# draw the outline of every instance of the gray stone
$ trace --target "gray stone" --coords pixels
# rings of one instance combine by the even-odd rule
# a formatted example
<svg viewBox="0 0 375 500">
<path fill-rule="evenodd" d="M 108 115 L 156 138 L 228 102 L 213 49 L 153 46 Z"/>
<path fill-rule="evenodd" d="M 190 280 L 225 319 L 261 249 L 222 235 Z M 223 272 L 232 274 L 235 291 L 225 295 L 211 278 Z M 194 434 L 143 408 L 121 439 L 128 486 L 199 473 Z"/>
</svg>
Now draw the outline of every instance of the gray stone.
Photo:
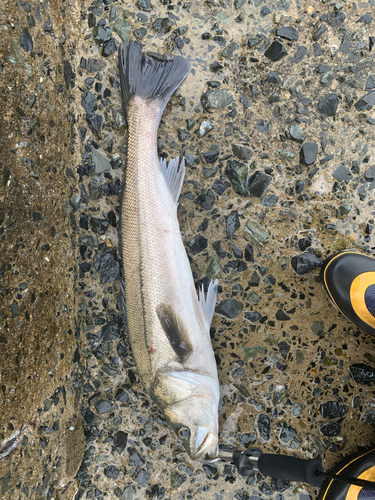
<svg viewBox="0 0 375 500">
<path fill-rule="evenodd" d="M 333 172 L 332 176 L 337 180 L 341 182 L 341 181 L 345 181 L 347 184 L 353 177 L 353 176 L 351 172 L 343 165 L 341 165 Z"/>
<path fill-rule="evenodd" d="M 255 36 L 248 39 L 248 44 L 249 48 L 251 48 L 257 45 L 265 39 L 265 36 L 262 34 L 260 33 Z"/>
<path fill-rule="evenodd" d="M 324 322 L 321 320 L 317 320 L 319 321 L 313 321 L 313 323 L 311 327 L 312 332 L 316 335 L 320 337 L 323 335 L 324 331 Z"/>
<path fill-rule="evenodd" d="M 282 429 L 280 433 L 280 441 L 284 443 L 288 443 L 296 436 L 297 432 L 293 427 L 289 426 L 284 422 Z"/>
<path fill-rule="evenodd" d="M 135 30 L 134 29 L 134 34 L 137 39 L 139 40 L 143 39 L 146 35 L 147 33 L 147 29 L 143 27 L 142 28 Z"/>
<path fill-rule="evenodd" d="M 110 170 L 111 166 L 109 162 L 105 156 L 98 151 L 98 150 L 94 149 L 92 153 L 92 162 L 94 163 L 95 167 L 95 173 L 98 174 L 102 173 L 105 171 Z"/>
<path fill-rule="evenodd" d="M 117 259 L 115 249 L 111 249 L 107 251 L 99 253 L 95 256 L 94 261 L 94 267 L 99 274 L 101 284 L 111 283 L 117 280 L 119 276 L 120 269 L 120 265 Z"/>
<path fill-rule="evenodd" d="M 168 18 L 158 18 L 153 22 L 152 26 L 155 32 L 161 35 L 166 34 L 171 31 L 173 24 L 173 22 Z"/>
<path fill-rule="evenodd" d="M 301 163 L 303 163 L 307 165 L 309 165 L 315 162 L 317 158 L 318 151 L 318 147 L 316 143 L 314 142 L 308 142 L 304 143 L 300 150 L 300 159 Z"/>
<path fill-rule="evenodd" d="M 186 165 L 190 167 L 192 166 L 196 163 L 197 159 L 192 155 L 186 152 L 185 152 L 184 156 Z"/>
<path fill-rule="evenodd" d="M 197 236 L 190 240 L 187 244 L 192 254 L 195 255 L 201 252 L 207 248 L 207 244 L 208 240 L 201 235 L 197 235 Z"/>
<path fill-rule="evenodd" d="M 365 90 L 370 90 L 375 89 L 375 81 L 373 76 L 371 75 L 369 75 L 365 85 Z"/>
<path fill-rule="evenodd" d="M 243 105 L 245 110 L 252 106 L 251 105 L 249 98 L 247 94 L 243 94 L 240 98 L 240 101 L 242 105 Z"/>
<path fill-rule="evenodd" d="M 211 151 L 203 153 L 203 156 L 206 163 L 210 164 L 214 164 L 218 158 L 218 157 L 220 153 L 219 151 L 212 151 L 211 149 Z"/>
<path fill-rule="evenodd" d="M 86 69 L 88 73 L 95 73 L 99 71 L 105 67 L 106 65 L 105 61 L 97 59 L 92 58 L 88 58 L 87 62 Z"/>
<path fill-rule="evenodd" d="M 357 363 L 359 364 L 354 364 L 349 366 L 350 373 L 356 383 L 363 385 L 371 384 L 375 382 L 375 368 L 369 365 L 361 363 Z"/>
<path fill-rule="evenodd" d="M 111 38 L 111 39 L 103 44 L 103 47 L 102 54 L 104 57 L 108 57 L 116 52 L 118 48 L 116 41 L 114 38 Z"/>
<path fill-rule="evenodd" d="M 313 37 L 314 41 L 317 41 L 324 33 L 328 31 L 327 28 L 324 23 L 322 23 L 315 32 Z"/>
<path fill-rule="evenodd" d="M 343 417 L 348 411 L 348 406 L 344 405 L 341 403 L 337 401 L 326 401 L 328 402 L 322 404 L 320 408 L 320 412 L 322 417 L 325 418 L 332 418 Z"/>
<path fill-rule="evenodd" d="M 260 198 L 266 190 L 272 181 L 272 177 L 260 171 L 256 171 L 249 179 L 247 188 L 250 195 L 256 197 Z"/>
<path fill-rule="evenodd" d="M 374 106 L 375 102 L 375 90 L 365 96 L 355 103 L 355 107 L 357 111 L 367 111 L 371 109 Z"/>
<path fill-rule="evenodd" d="M 82 106 L 86 112 L 87 113 L 92 113 L 97 110 L 97 102 L 96 98 L 91 92 L 87 92 L 84 97 L 81 101 Z"/>
<path fill-rule="evenodd" d="M 357 23 L 362 22 L 365 24 L 370 24 L 372 21 L 372 15 L 371 17 L 370 13 L 367 13 L 363 15 L 357 20 Z"/>
<path fill-rule="evenodd" d="M 233 298 L 231 299 L 225 300 L 221 300 L 217 305 L 215 311 L 216 313 L 225 317 L 229 319 L 233 319 L 241 314 L 243 308 L 243 304 L 237 300 Z"/>
<path fill-rule="evenodd" d="M 191 137 L 192 135 L 191 133 L 184 130 L 180 128 L 177 131 L 178 139 L 182 142 L 183 142 Z"/>
<path fill-rule="evenodd" d="M 281 82 L 281 81 L 280 77 L 278 73 L 274 71 L 270 71 L 267 77 L 267 80 L 272 83 L 280 84 Z"/>
<path fill-rule="evenodd" d="M 341 431 L 341 425 L 337 422 L 332 422 L 324 425 L 320 427 L 320 431 L 324 436 L 328 437 L 332 437 L 339 436 Z"/>
<path fill-rule="evenodd" d="M 200 137 L 204 137 L 206 135 L 212 130 L 214 129 L 214 125 L 211 121 L 207 120 L 206 120 L 202 122 L 198 130 L 198 133 Z"/>
<path fill-rule="evenodd" d="M 111 23 L 115 21 L 118 16 L 118 14 L 116 6 L 113 4 L 112 4 L 110 9 L 109 22 Z"/>
<path fill-rule="evenodd" d="M 211 259 L 209 266 L 207 267 L 206 274 L 205 272 L 206 277 L 211 278 L 215 276 L 221 272 L 222 268 L 220 264 L 218 255 L 215 253 Z"/>
<path fill-rule="evenodd" d="M 89 124 L 94 131 L 97 132 L 99 131 L 103 123 L 104 119 L 105 118 L 101 115 L 93 113 L 90 113 L 86 114 L 86 119 Z"/>
<path fill-rule="evenodd" d="M 151 473 L 145 470 L 146 469 L 142 469 L 141 468 L 135 477 L 136 482 L 140 485 L 144 487 L 147 485 L 151 477 Z"/>
<path fill-rule="evenodd" d="M 330 94 L 324 98 L 319 101 L 317 107 L 318 112 L 319 112 L 325 117 L 335 116 L 337 110 L 338 104 L 338 98 L 337 94 L 333 93 L 334 94 Z"/>
<path fill-rule="evenodd" d="M 110 26 L 106 25 L 98 25 L 93 28 L 93 32 L 95 40 L 99 45 L 101 45 L 105 42 L 109 41 L 111 39 L 112 33 L 112 29 Z"/>
<path fill-rule="evenodd" d="M 339 50 L 341 52 L 344 54 L 348 54 L 350 52 L 351 44 L 351 38 L 350 34 L 347 33 L 343 36 Z"/>
<path fill-rule="evenodd" d="M 246 0 L 234 0 L 234 5 L 237 10 L 245 4 Z"/>
<path fill-rule="evenodd" d="M 249 218 L 247 222 L 246 221 L 245 231 L 247 231 L 258 243 L 262 245 L 268 242 L 269 240 L 268 232 L 266 230 L 263 226 L 253 219 Z"/>
<path fill-rule="evenodd" d="M 293 62 L 297 63 L 301 61 L 307 53 L 307 47 L 303 46 L 300 46 L 297 50 L 295 54 L 290 60 Z"/>
<path fill-rule="evenodd" d="M 70 200 L 70 204 L 76 211 L 80 206 L 81 200 L 81 196 L 79 194 L 75 194 Z"/>
<path fill-rule="evenodd" d="M 375 178 L 375 165 L 374 165 L 370 167 L 364 172 L 364 176 L 367 182 L 372 182 Z"/>
<path fill-rule="evenodd" d="M 118 34 L 122 41 L 124 41 L 129 40 L 131 32 L 131 27 L 128 21 L 123 20 L 121 19 L 117 19 L 113 26 L 113 30 Z"/>
<path fill-rule="evenodd" d="M 256 123 L 256 127 L 260 133 L 268 134 L 270 132 L 271 126 L 271 122 L 267 121 L 263 120 L 265 119 L 261 119 Z"/>
<path fill-rule="evenodd" d="M 278 196 L 274 194 L 269 194 L 267 195 L 266 195 L 261 198 L 261 205 L 264 206 L 269 207 L 275 207 L 278 201 Z"/>
<path fill-rule="evenodd" d="M 218 109 L 223 108 L 229 105 L 233 100 L 233 96 L 231 92 L 227 89 L 220 89 L 218 90 L 210 91 L 203 94 L 201 98 L 202 104 L 206 110 L 214 109 Z"/>
<path fill-rule="evenodd" d="M 257 425 L 258 429 L 260 435 L 264 441 L 269 441 L 271 436 L 271 425 L 269 416 L 265 414 L 260 414 L 258 417 L 257 421 Z"/>
<path fill-rule="evenodd" d="M 30 52 L 33 48 L 33 41 L 32 37 L 28 28 L 24 28 L 22 33 L 19 37 L 19 41 L 22 48 L 25 52 Z"/>
<path fill-rule="evenodd" d="M 282 38 L 284 38 L 291 41 L 292 40 L 298 40 L 299 36 L 297 31 L 294 27 L 290 26 L 291 27 L 282 27 L 278 29 L 277 28 L 276 34 Z"/>
<path fill-rule="evenodd" d="M 294 124 L 291 125 L 290 129 L 290 133 L 291 139 L 297 142 L 302 144 L 305 139 L 307 135 L 299 125 L 294 123 Z"/>
<path fill-rule="evenodd" d="M 98 413 L 101 414 L 107 413 L 110 412 L 113 406 L 111 402 L 104 400 L 102 400 L 95 403 L 95 407 Z"/>
<path fill-rule="evenodd" d="M 226 232 L 229 237 L 232 236 L 235 232 L 240 226 L 239 216 L 237 210 L 233 210 L 230 215 L 226 218 Z"/>
<path fill-rule="evenodd" d="M 334 28 L 338 28 L 345 20 L 346 16 L 345 12 L 341 11 L 337 11 L 335 12 L 329 12 L 327 15 L 327 22 L 330 26 Z"/>
<path fill-rule="evenodd" d="M 137 3 L 138 8 L 145 11 L 150 12 L 152 7 L 151 0 L 138 0 Z"/>
<path fill-rule="evenodd" d="M 116 317 L 104 325 L 102 329 L 98 333 L 98 337 L 101 342 L 107 342 L 115 340 L 119 338 L 121 334 L 123 327 L 123 322 L 120 317 Z"/>
<path fill-rule="evenodd" d="M 238 50 L 240 48 L 237 42 L 231 42 L 221 53 L 222 57 L 226 58 L 227 59 L 232 59 L 234 52 Z"/>
<path fill-rule="evenodd" d="M 318 267 L 322 265 L 322 262 L 313 254 L 309 252 L 306 252 L 300 255 L 292 257 L 291 262 L 292 267 L 297 274 L 301 275 L 306 274 L 311 272 Z"/>
<path fill-rule="evenodd" d="M 246 161 L 251 159 L 253 154 L 253 152 L 250 148 L 243 146 L 239 146 L 232 144 L 232 150 L 234 155 L 241 160 Z"/>
<path fill-rule="evenodd" d="M 242 196 L 248 196 L 247 187 L 248 168 L 247 165 L 236 160 L 228 160 L 227 165 L 225 172 L 233 187 L 236 193 Z"/>
<path fill-rule="evenodd" d="M 342 204 L 344 205 L 340 205 L 339 209 L 341 217 L 347 214 L 351 211 L 352 207 L 352 205 L 348 204 Z"/>
<path fill-rule="evenodd" d="M 278 321 L 286 321 L 290 320 L 290 318 L 282 309 L 278 309 L 275 316 Z"/>
<path fill-rule="evenodd" d="M 284 46 L 279 41 L 275 40 L 266 51 L 265 54 L 266 57 L 273 61 L 278 61 L 280 60 L 288 54 Z"/>
</svg>

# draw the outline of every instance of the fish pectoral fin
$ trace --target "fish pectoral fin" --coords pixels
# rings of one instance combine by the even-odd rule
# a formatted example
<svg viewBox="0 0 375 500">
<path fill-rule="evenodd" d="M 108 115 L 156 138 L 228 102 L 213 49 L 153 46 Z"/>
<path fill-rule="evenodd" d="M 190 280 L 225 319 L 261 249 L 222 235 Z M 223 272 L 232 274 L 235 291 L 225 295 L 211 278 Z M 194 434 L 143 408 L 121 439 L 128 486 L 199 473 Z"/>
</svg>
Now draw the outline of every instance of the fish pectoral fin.
<svg viewBox="0 0 375 500">
<path fill-rule="evenodd" d="M 175 404 L 175 403 L 191 397 L 194 391 L 194 387 L 191 383 L 187 383 L 180 377 L 180 373 L 183 377 L 184 372 L 179 370 L 173 370 L 169 371 L 161 371 L 156 373 L 150 389 L 154 400 L 157 401 L 163 412 L 166 406 Z"/>
<path fill-rule="evenodd" d="M 197 299 L 197 306 L 202 320 L 208 330 L 210 327 L 215 310 L 216 301 L 217 293 L 218 280 L 213 281 L 210 281 L 207 292 L 205 297 L 203 284 L 199 291 L 199 302 Z M 195 297 L 196 297 L 195 289 L 194 291 Z"/>
<path fill-rule="evenodd" d="M 181 371 L 184 369 L 184 365 L 180 362 L 176 361 L 171 361 L 167 363 L 168 370 L 171 371 Z"/>
<path fill-rule="evenodd" d="M 175 159 L 171 159 L 168 164 L 164 158 L 160 158 L 160 169 L 168 186 L 170 192 L 176 204 L 177 204 L 181 191 L 184 179 L 185 173 L 185 161 L 184 156 L 179 163 L 179 159 L 178 155 Z"/>
<path fill-rule="evenodd" d="M 172 348 L 183 364 L 191 354 L 193 350 L 188 334 L 177 314 L 169 304 L 161 304 L 155 308 L 161 325 Z"/>
</svg>

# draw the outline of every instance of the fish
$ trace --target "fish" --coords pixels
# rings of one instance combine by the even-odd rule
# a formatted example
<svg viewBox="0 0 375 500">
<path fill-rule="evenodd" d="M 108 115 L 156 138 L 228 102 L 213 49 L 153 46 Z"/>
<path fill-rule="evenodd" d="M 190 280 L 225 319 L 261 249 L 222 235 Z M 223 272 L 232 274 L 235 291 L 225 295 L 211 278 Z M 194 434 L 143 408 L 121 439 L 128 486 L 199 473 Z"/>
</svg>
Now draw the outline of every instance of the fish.
<svg viewBox="0 0 375 500">
<path fill-rule="evenodd" d="M 133 355 L 139 376 L 147 391 L 167 420 L 192 459 L 218 456 L 218 421 L 219 385 L 217 368 L 209 332 L 215 309 L 218 281 L 210 281 L 206 295 L 202 286 L 197 295 L 187 254 L 181 236 L 177 215 L 178 201 L 184 180 L 185 168 L 184 159 L 159 160 L 157 149 L 157 133 L 163 111 L 171 96 L 190 72 L 190 60 L 178 56 L 160 63 L 144 54 L 139 44 L 129 41 L 120 45 L 118 54 L 120 81 L 123 108 L 128 130 L 128 146 L 124 185 L 120 207 L 120 243 L 124 274 L 123 292 L 128 334 Z"/>
</svg>

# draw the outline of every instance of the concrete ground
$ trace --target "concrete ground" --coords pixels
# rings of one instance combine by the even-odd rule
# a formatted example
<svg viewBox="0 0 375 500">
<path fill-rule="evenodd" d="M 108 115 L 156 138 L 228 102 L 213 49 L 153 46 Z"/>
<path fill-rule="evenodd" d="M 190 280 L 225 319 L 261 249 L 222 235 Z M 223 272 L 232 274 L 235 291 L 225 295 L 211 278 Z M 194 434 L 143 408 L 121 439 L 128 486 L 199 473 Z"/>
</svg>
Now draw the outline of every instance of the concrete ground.
<svg viewBox="0 0 375 500">
<path fill-rule="evenodd" d="M 0 156 L 0 291 L 1 295 L 0 348 L 0 491 L 4 499 L 213 499 L 314 499 L 317 491 L 305 485 L 267 478 L 258 473 L 245 479 L 231 465 L 192 462 L 142 387 L 133 361 L 119 304 L 118 201 L 126 161 L 127 139 L 120 92 L 116 50 L 121 40 L 137 40 L 149 55 L 160 60 L 180 54 L 191 59 L 192 71 L 171 99 L 159 127 L 159 154 L 169 158 L 185 153 L 187 171 L 177 214 L 196 283 L 207 285 L 211 277 L 219 280 L 218 304 L 211 331 L 221 387 L 220 416 L 220 445 L 242 449 L 258 445 L 265 452 L 288 454 L 303 458 L 322 456 L 324 468 L 373 443 L 375 355 L 374 340 L 355 328 L 330 305 L 320 283 L 319 266 L 326 256 L 348 247 L 374 254 L 375 105 L 375 2 L 274 1 L 150 1 L 8 2 L 1 5 L 0 72 L 1 103 Z"/>
</svg>

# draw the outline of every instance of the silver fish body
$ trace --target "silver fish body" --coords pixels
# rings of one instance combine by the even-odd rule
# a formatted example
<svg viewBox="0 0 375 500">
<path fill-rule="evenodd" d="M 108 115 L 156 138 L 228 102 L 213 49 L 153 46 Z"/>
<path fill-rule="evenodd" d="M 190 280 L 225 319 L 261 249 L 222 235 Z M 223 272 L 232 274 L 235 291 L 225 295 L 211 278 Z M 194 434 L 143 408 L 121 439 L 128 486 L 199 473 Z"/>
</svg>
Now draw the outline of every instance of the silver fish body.
<svg viewBox="0 0 375 500">
<path fill-rule="evenodd" d="M 163 63 L 156 63 L 142 54 L 138 45 L 132 42 L 125 42 L 119 49 L 120 77 L 124 109 L 128 125 L 128 153 L 125 182 L 121 210 L 121 248 L 124 270 L 126 311 L 130 341 L 139 374 L 148 392 L 167 418 L 192 458 L 217 455 L 219 386 L 216 364 L 209 334 L 210 326 L 215 307 L 217 282 L 210 284 L 206 298 L 202 289 L 198 300 L 188 259 L 181 237 L 177 215 L 177 203 L 184 176 L 184 161 L 171 160 L 168 165 L 157 157 L 157 133 L 162 112 L 170 96 L 189 72 L 188 60 L 179 58 Z M 163 87 L 157 86 L 158 77 Z"/>
</svg>

